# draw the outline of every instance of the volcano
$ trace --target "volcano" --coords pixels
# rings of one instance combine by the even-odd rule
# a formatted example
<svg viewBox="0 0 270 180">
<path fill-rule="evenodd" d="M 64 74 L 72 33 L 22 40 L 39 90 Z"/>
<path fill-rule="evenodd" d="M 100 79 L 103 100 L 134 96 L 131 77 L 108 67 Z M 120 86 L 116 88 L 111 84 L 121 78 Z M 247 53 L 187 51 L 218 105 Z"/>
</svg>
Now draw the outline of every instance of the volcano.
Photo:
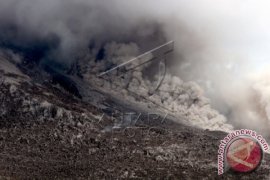
<svg viewBox="0 0 270 180">
<path fill-rule="evenodd" d="M 0 61 L 1 86 L 0 91 L 1 106 L 0 113 L 0 154 L 1 158 L 0 169 L 1 179 L 26 179 L 30 178 L 61 179 L 68 178 L 89 179 L 123 179 L 127 178 L 138 179 L 148 178 L 153 179 L 220 179 L 269 179 L 269 163 L 270 157 L 266 155 L 261 167 L 257 171 L 247 174 L 237 174 L 229 172 L 221 176 L 217 176 L 217 154 L 219 142 L 226 134 L 225 132 L 204 130 L 191 125 L 184 119 L 179 119 L 175 122 L 175 117 L 168 115 L 164 111 L 152 109 L 152 106 L 145 107 L 105 91 L 77 76 L 59 72 L 52 69 L 40 68 L 36 66 L 21 65 L 13 56 L 2 55 Z"/>
</svg>

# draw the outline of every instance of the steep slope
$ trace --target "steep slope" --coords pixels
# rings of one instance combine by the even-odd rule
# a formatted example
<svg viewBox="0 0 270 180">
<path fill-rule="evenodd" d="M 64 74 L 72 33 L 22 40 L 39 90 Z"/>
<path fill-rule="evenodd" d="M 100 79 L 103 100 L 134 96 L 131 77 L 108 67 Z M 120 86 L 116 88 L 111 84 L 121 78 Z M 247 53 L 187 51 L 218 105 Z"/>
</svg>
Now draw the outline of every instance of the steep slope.
<svg viewBox="0 0 270 180">
<path fill-rule="evenodd" d="M 40 77 L 41 81 L 27 75 L 16 66 L 16 61 L 11 61 L 4 57 L 0 58 L 0 74 L 1 78 L 0 95 L 1 104 L 0 115 L 0 172 L 1 178 L 12 178 L 16 179 L 33 178 L 45 178 L 49 179 L 58 178 L 84 179 L 89 178 L 101 179 L 132 178 L 139 179 L 143 178 L 162 179 L 215 179 L 269 179 L 269 165 L 266 164 L 270 159 L 266 156 L 261 168 L 250 174 L 241 175 L 229 173 L 221 177 L 217 177 L 217 153 L 219 142 L 226 134 L 222 132 L 202 130 L 183 124 L 176 123 L 169 117 L 164 118 L 163 113 L 160 120 L 155 116 L 148 116 L 149 110 L 139 107 L 135 104 L 126 103 L 93 87 L 86 86 L 78 79 L 70 77 L 70 81 L 75 83 L 83 98 L 74 95 L 59 83 L 53 83 L 50 75 L 45 78 Z M 122 112 L 142 114 L 136 122 L 131 115 Z M 88 96 L 84 96 L 87 90 Z"/>
</svg>

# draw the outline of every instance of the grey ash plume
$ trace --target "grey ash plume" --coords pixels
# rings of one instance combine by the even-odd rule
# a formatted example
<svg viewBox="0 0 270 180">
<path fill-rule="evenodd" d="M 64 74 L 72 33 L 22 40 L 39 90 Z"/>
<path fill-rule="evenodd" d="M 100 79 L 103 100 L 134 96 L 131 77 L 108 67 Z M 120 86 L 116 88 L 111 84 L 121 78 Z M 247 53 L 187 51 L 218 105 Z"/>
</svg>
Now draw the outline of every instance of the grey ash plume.
<svg viewBox="0 0 270 180">
<path fill-rule="evenodd" d="M 250 2 L 228 0 L 217 3 L 207 0 L 200 2 L 193 0 L 188 2 L 180 0 L 173 0 L 166 2 L 160 0 L 156 1 L 133 1 L 113 0 L 109 2 L 102 0 L 80 0 L 76 1 L 66 0 L 0 0 L 0 48 L 9 49 L 22 56 L 25 62 L 34 62 L 42 68 L 48 66 L 53 69 L 60 70 L 72 74 L 77 73 L 70 67 L 79 67 L 81 77 L 87 73 L 99 71 L 110 66 L 126 60 L 126 57 L 137 55 L 170 40 L 174 40 L 176 48 L 172 59 L 168 62 L 170 74 L 186 81 L 194 81 L 200 85 L 211 100 L 213 106 L 229 118 L 230 122 L 240 127 L 247 127 L 261 130 L 270 122 L 267 117 L 268 107 L 263 99 L 266 95 L 264 89 L 256 85 L 254 78 L 250 78 L 250 73 L 256 73 L 267 64 L 269 43 L 266 39 L 270 36 L 268 31 L 269 27 L 268 22 L 269 13 L 267 9 L 269 5 L 268 1 Z M 255 107 L 253 105 L 243 106 L 243 104 L 248 104 L 254 96 L 259 105 Z M 257 107 L 263 108 L 263 115 L 257 111 Z M 109 48 L 116 52 L 125 51 L 119 54 L 110 52 Z M 129 49 L 130 45 L 134 46 L 133 51 Z M 231 97 L 240 97 L 237 101 Z"/>
</svg>

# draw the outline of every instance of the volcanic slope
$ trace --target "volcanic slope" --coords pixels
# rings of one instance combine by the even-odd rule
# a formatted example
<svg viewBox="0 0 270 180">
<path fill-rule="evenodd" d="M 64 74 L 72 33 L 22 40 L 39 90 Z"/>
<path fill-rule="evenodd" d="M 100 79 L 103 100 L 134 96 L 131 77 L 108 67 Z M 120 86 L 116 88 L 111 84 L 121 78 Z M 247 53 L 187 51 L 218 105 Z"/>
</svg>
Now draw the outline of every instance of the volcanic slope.
<svg viewBox="0 0 270 180">
<path fill-rule="evenodd" d="M 135 104 L 124 102 L 99 90 L 84 84 L 82 80 L 63 75 L 56 79 L 50 75 L 45 78 L 37 78 L 41 73 L 35 76 L 28 72 L 27 68 L 18 68 L 15 62 L 1 56 L 0 61 L 0 142 L 0 174 L 2 179 L 25 179 L 29 178 L 46 179 L 62 179 L 66 178 L 75 179 L 122 179 L 126 178 L 141 179 L 244 179 L 269 179 L 270 169 L 269 165 L 270 157 L 266 155 L 260 168 L 254 172 L 247 174 L 237 174 L 230 171 L 221 176 L 217 176 L 217 154 L 219 141 L 227 134 L 223 132 L 203 130 L 188 125 L 174 122 L 173 118 L 162 113 L 158 116 L 148 116 L 149 110 L 139 107 Z M 59 82 L 64 78 L 66 83 L 72 84 L 72 88 L 68 88 Z M 84 91 L 88 92 L 87 98 Z"/>
</svg>

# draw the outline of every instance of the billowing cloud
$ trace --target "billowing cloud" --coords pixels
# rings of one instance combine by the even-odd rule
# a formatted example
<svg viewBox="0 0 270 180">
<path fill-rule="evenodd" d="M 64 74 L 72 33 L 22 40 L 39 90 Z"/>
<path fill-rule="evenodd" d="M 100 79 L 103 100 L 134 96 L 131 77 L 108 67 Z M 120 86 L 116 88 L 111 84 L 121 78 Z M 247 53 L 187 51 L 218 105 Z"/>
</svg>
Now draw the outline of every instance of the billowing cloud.
<svg viewBox="0 0 270 180">
<path fill-rule="evenodd" d="M 270 3 L 266 0 L 257 1 L 247 0 L 220 0 L 216 1 L 206 0 L 171 0 L 167 1 L 159 0 L 132 0 L 128 1 L 118 0 L 107 1 L 103 0 L 80 0 L 76 1 L 66 0 L 0 0 L 0 48 L 7 48 L 24 55 L 27 60 L 33 60 L 53 65 L 47 62 L 56 62 L 63 65 L 68 66 L 75 61 L 82 61 L 84 72 L 88 72 L 90 66 L 92 72 L 104 69 L 110 64 L 123 61 L 130 56 L 131 57 L 170 40 L 175 40 L 175 48 L 174 55 L 168 63 L 171 76 L 177 76 L 186 81 L 195 81 L 201 85 L 214 106 L 226 116 L 235 126 L 263 129 L 269 121 L 266 103 L 267 96 L 261 94 L 268 88 L 257 79 L 251 78 L 251 74 L 257 74 L 268 63 L 270 43 L 270 24 L 269 20 L 270 14 L 269 10 Z M 166 97 L 166 93 L 159 95 Z M 121 53 L 115 54 L 112 50 Z M 263 82 L 267 79 L 262 76 Z M 263 108 L 266 112 L 262 113 Z"/>
</svg>

